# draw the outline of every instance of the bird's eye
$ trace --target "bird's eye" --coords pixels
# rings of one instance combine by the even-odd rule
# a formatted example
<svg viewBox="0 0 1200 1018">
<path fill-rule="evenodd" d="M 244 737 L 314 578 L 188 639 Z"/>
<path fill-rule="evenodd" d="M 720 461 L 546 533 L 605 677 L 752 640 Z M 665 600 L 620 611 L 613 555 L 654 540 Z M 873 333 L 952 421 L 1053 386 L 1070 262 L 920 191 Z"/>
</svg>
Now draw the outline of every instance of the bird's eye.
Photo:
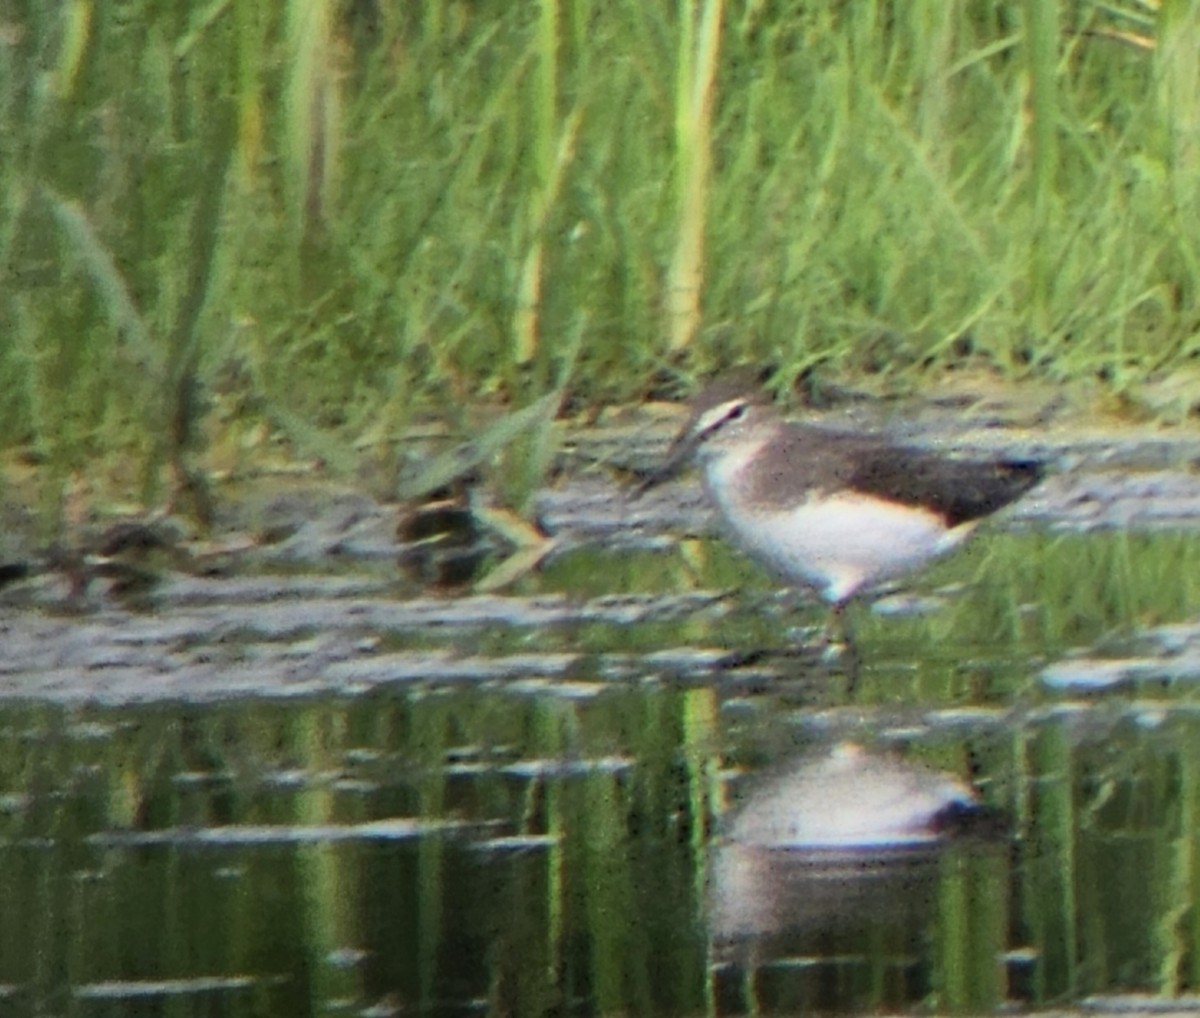
<svg viewBox="0 0 1200 1018">
<path fill-rule="evenodd" d="M 726 421 L 736 421 L 745 417 L 747 410 L 747 404 L 743 403 L 739 403 L 732 407 L 726 415 Z"/>
</svg>

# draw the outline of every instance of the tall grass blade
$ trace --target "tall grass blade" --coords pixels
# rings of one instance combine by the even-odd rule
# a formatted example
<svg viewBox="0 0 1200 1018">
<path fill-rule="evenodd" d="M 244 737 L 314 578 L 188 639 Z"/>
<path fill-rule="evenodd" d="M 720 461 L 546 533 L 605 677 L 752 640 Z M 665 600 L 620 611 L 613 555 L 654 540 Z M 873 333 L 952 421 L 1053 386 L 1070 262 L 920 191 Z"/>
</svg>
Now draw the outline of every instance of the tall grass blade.
<svg viewBox="0 0 1200 1018">
<path fill-rule="evenodd" d="M 539 315 L 541 303 L 544 242 L 543 238 L 548 216 L 558 198 L 567 169 L 571 162 L 582 118 L 582 109 L 575 109 L 565 120 L 557 146 L 547 160 L 542 181 L 529 197 L 528 210 L 530 246 L 525 256 L 519 280 L 513 327 L 515 349 L 514 360 L 518 365 L 529 364 L 538 351 Z"/>
<path fill-rule="evenodd" d="M 58 194 L 49 188 L 43 188 L 42 193 L 54 217 L 99 295 L 110 325 L 128 345 L 132 361 L 160 379 L 162 374 L 162 350 L 152 337 L 151 331 L 135 303 L 131 290 L 111 251 L 100 239 L 87 214 L 79 204 Z"/>
<path fill-rule="evenodd" d="M 1059 31 L 1058 0 L 1025 0 L 1025 31 L 1030 90 L 1031 141 L 1032 155 L 1033 222 L 1030 244 L 1031 325 L 1038 336 L 1043 337 L 1049 329 L 1049 297 L 1052 267 L 1051 244 L 1054 226 L 1051 218 L 1055 203 L 1059 162 L 1057 141 L 1059 110 L 1057 87 Z"/>
<path fill-rule="evenodd" d="M 93 0 L 73 0 L 63 8 L 65 23 L 62 42 L 54 75 L 54 90 L 59 99 L 69 99 L 74 92 L 83 66 L 91 39 L 95 12 Z"/>
<path fill-rule="evenodd" d="M 668 274 L 666 298 L 671 351 L 680 351 L 689 346 L 701 322 L 700 294 L 703 283 L 704 248 L 711 163 L 711 144 L 714 92 L 722 24 L 723 0 L 704 0 L 697 27 L 695 5 L 689 0 L 680 3 L 679 70 L 676 95 L 675 143 L 677 211 L 675 245 Z"/>
<path fill-rule="evenodd" d="M 1185 227 L 1178 231 L 1180 253 L 1193 283 L 1187 296 L 1189 304 L 1196 300 L 1198 286 L 1195 282 L 1200 275 L 1200 252 L 1195 239 L 1200 231 L 1200 200 L 1196 193 L 1196 181 L 1200 168 L 1200 58 L 1200 10 L 1192 0 L 1164 0 L 1159 15 L 1159 28 L 1155 58 L 1159 92 L 1158 107 L 1167 139 L 1166 156 L 1176 221 Z"/>
<path fill-rule="evenodd" d="M 235 11 L 238 41 L 236 102 L 238 113 L 238 146 L 243 180 L 254 180 L 263 156 L 266 109 L 264 103 L 262 74 L 268 60 L 267 41 L 269 22 L 266 8 L 257 4 L 239 3 Z"/>
<path fill-rule="evenodd" d="M 234 6 L 235 0 L 213 0 L 193 17 L 190 29 L 176 42 L 173 52 L 177 60 L 185 60 L 201 42 L 208 31 Z M 238 8 L 245 8 L 250 5 L 238 4 Z M 240 10 L 236 13 L 241 14 Z"/>
<path fill-rule="evenodd" d="M 335 66 L 335 4 L 330 0 L 292 0 L 287 6 L 287 39 L 290 58 L 286 96 L 289 182 L 292 196 L 292 217 L 300 237 L 330 214 L 336 164 L 338 100 Z"/>
</svg>

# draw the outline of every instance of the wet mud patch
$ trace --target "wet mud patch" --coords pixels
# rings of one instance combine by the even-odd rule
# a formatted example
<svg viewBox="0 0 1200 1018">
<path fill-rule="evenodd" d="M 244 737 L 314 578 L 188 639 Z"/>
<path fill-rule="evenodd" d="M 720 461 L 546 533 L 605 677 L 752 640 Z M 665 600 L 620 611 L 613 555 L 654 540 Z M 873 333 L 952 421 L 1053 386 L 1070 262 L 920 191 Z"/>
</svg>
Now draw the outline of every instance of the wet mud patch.
<svg viewBox="0 0 1200 1018">
<path fill-rule="evenodd" d="M 36 551 L 27 515 L 10 505 L 0 604 L 0 697 L 112 702 L 359 693 L 376 685 L 474 682 L 625 683 L 660 678 L 681 682 L 790 683 L 797 689 L 838 681 L 839 663 L 820 652 L 824 610 L 807 595 L 779 593 L 773 581 L 723 545 L 697 484 L 686 480 L 630 502 L 620 476 L 600 464 L 653 462 L 675 421 L 657 431 L 583 430 L 563 453 L 574 467 L 534 498 L 531 517 L 542 542 L 495 592 L 481 593 L 460 582 L 431 597 L 428 523 L 472 521 L 454 552 L 486 579 L 522 553 L 520 524 L 444 502 L 425 518 L 357 491 L 293 478 L 241 482 L 220 500 L 222 516 L 214 535 L 200 539 L 181 520 L 123 521 L 105 526 L 71 556 Z M 1040 456 L 1056 464 L 1046 482 L 962 551 L 879 601 L 855 607 L 867 662 L 866 689 L 887 700 L 886 686 L 927 697 L 933 671 L 957 699 L 993 700 L 1040 677 L 1043 691 L 1078 686 L 1099 641 L 1167 623 L 1186 624 L 1196 602 L 1186 577 L 1200 518 L 1200 437 L 1182 433 L 1129 440 L 1108 434 L 1051 440 L 983 425 L 973 428 L 932 415 L 904 432 L 907 440 L 938 446 L 952 426 L 956 449 Z M 1151 645 L 1144 660 L 1096 666 L 1117 685 L 1144 673 L 1191 676 L 1194 653 Z"/>
</svg>

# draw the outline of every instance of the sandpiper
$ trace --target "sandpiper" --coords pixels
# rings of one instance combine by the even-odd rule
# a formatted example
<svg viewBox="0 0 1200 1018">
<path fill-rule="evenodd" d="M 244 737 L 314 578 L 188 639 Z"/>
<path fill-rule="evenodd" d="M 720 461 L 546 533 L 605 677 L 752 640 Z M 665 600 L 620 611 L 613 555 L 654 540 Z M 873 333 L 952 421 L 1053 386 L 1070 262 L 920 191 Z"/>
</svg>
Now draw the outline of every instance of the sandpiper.
<svg viewBox="0 0 1200 1018">
<path fill-rule="evenodd" d="M 1034 460 L 961 458 L 896 443 L 883 437 L 786 422 L 760 397 L 717 385 L 698 398 L 688 424 L 673 444 L 663 464 L 639 484 L 634 497 L 680 472 L 694 458 L 702 465 L 705 489 L 735 540 L 746 552 L 790 583 L 812 586 L 832 608 L 845 633 L 842 610 L 855 595 L 921 566 L 960 544 L 983 519 L 1020 498 L 1041 480 L 1044 465 Z"/>
</svg>

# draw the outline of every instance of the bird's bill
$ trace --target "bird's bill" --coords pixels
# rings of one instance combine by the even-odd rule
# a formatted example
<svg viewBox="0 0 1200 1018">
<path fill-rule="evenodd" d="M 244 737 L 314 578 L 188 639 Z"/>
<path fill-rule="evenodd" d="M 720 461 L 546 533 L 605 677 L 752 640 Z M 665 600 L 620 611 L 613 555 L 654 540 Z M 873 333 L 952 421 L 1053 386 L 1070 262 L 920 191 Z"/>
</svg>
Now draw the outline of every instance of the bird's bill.
<svg viewBox="0 0 1200 1018">
<path fill-rule="evenodd" d="M 631 499 L 638 499 L 646 492 L 681 474 L 692 458 L 699 441 L 699 433 L 690 427 L 673 442 L 661 465 L 645 476 L 631 492 Z"/>
</svg>

